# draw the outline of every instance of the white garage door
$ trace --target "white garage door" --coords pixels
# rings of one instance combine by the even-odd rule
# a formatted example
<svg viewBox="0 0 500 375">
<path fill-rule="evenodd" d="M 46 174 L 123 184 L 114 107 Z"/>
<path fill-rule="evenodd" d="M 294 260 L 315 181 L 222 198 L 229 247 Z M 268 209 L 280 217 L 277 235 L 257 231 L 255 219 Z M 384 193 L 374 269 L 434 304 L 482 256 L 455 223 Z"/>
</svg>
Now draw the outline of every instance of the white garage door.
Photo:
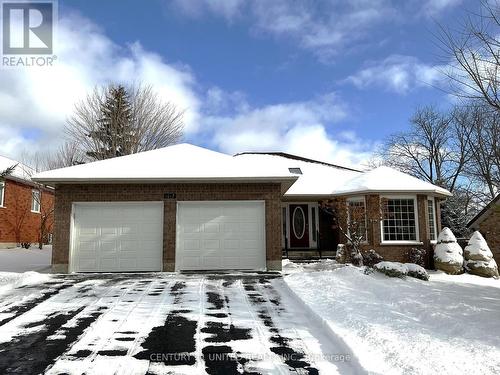
<svg viewBox="0 0 500 375">
<path fill-rule="evenodd" d="M 178 202 L 177 209 L 176 270 L 264 270 L 266 266 L 265 257 L 265 208 L 264 201 L 206 201 L 202 202 Z"/>
<path fill-rule="evenodd" d="M 118 203 L 75 203 L 73 207 L 72 248 L 70 259 L 70 271 L 75 272 L 117 272 L 140 271 L 162 271 L 163 230 L 163 202 L 120 202 Z"/>
</svg>

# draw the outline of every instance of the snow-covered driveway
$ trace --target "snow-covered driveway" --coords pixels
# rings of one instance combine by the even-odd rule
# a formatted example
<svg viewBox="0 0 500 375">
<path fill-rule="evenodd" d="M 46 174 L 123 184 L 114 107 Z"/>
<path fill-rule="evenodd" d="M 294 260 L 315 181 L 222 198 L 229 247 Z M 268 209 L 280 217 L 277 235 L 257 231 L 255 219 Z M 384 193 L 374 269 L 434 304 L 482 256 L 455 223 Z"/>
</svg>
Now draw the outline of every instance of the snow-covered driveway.
<svg viewBox="0 0 500 375">
<path fill-rule="evenodd" d="M 142 275 L 91 275 L 47 276 L 45 282 L 13 288 L 0 295 L 0 373 L 95 374 L 125 374 L 206 373 L 215 374 L 254 373 L 271 374 L 305 373 L 313 374 L 358 373 L 359 368 L 341 342 L 325 332 L 307 313 L 286 286 L 280 276 L 255 274 L 217 275 L 146 274 Z"/>
</svg>

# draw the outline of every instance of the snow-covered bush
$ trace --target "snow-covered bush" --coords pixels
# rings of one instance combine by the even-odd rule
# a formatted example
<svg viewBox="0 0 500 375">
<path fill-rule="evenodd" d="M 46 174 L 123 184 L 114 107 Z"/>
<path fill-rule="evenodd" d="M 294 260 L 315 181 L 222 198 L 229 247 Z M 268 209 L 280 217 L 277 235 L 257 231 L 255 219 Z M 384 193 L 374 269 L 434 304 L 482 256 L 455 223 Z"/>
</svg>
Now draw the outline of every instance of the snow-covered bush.
<svg viewBox="0 0 500 375">
<path fill-rule="evenodd" d="M 374 265 L 374 269 L 390 277 L 395 277 L 404 278 L 408 273 L 408 269 L 406 265 L 398 262 L 392 262 L 384 261 L 378 263 Z"/>
<path fill-rule="evenodd" d="M 408 253 L 409 262 L 412 263 L 425 267 L 425 264 L 426 250 L 421 248 L 411 248 Z"/>
<path fill-rule="evenodd" d="M 353 265 L 357 267 L 359 267 L 363 266 L 363 257 L 360 251 L 356 247 L 352 245 L 348 245 L 349 250 L 349 257 L 348 261 Z"/>
<path fill-rule="evenodd" d="M 479 231 L 475 231 L 469 240 L 468 244 L 465 248 L 464 254 L 465 258 L 465 268 L 469 273 L 485 277 L 499 277 L 498 267 L 493 257 L 493 255 L 487 243 Z"/>
<path fill-rule="evenodd" d="M 443 271 L 449 274 L 459 274 L 463 273 L 463 251 L 452 232 L 449 228 L 445 227 L 438 236 L 437 243 L 434 252 L 434 260 L 435 268 Z"/>
<path fill-rule="evenodd" d="M 345 245 L 343 244 L 338 244 L 337 246 L 336 255 L 335 260 L 336 258 L 337 263 L 343 264 L 346 263 L 346 252 Z"/>
<path fill-rule="evenodd" d="M 411 277 L 427 281 L 429 280 L 429 275 L 425 269 L 421 266 L 417 264 L 413 263 L 405 263 L 406 268 L 407 267 L 408 271 L 407 275 Z"/>
<path fill-rule="evenodd" d="M 369 267 L 373 267 L 376 264 L 384 260 L 382 256 L 378 254 L 375 250 L 371 249 L 364 253 L 363 254 L 363 264 Z"/>
</svg>

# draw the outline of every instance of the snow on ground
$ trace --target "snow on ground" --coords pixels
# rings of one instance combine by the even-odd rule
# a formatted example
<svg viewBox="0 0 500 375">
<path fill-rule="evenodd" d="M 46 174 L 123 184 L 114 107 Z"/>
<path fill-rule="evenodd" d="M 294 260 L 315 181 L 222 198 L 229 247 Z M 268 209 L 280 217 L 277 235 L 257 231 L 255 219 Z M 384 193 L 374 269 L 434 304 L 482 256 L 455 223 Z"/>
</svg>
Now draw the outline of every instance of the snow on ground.
<svg viewBox="0 0 500 375">
<path fill-rule="evenodd" d="M 404 279 L 390 278 L 378 273 L 364 274 L 363 269 L 347 266 L 340 267 L 332 261 L 324 261 L 317 264 L 295 265 L 286 260 L 284 267 L 286 283 L 296 295 L 304 301 L 305 306 L 314 316 L 325 324 L 325 329 L 343 340 L 366 371 L 387 374 L 456 374 L 460 373 L 481 374 L 496 374 L 500 368 L 500 280 L 486 279 L 471 275 L 450 276 L 439 272 L 432 272 L 428 282 L 410 278 Z"/>
<path fill-rule="evenodd" d="M 15 288 L 24 287 L 37 284 L 46 282 L 50 280 L 51 276 L 47 274 L 41 274 L 36 272 L 30 271 L 25 273 L 7 272 L 0 272 L 0 295 Z"/>
<path fill-rule="evenodd" d="M 0 272 L 25 272 L 29 271 L 46 272 L 50 271 L 52 247 L 51 245 L 45 246 L 41 250 L 36 247 L 32 247 L 29 249 L 18 248 L 10 249 L 0 249 Z"/>
</svg>

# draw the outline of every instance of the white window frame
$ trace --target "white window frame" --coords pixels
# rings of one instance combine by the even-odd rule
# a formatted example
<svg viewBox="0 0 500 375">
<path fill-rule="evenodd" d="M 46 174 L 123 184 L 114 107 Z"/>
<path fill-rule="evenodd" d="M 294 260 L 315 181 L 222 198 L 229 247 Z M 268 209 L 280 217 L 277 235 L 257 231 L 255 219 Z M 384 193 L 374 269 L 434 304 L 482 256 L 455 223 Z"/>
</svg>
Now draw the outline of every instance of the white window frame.
<svg viewBox="0 0 500 375">
<path fill-rule="evenodd" d="M 349 204 L 352 202 L 363 202 L 364 206 L 365 213 L 364 217 L 365 221 L 365 239 L 360 243 L 367 244 L 368 242 L 368 229 L 367 212 L 366 197 L 364 196 L 358 196 L 354 197 L 350 197 L 346 199 L 347 220 L 350 221 Z M 347 229 L 349 229 L 349 224 L 348 227 Z M 350 237 L 350 233 L 348 233 L 349 235 Z"/>
<path fill-rule="evenodd" d="M 0 188 L 1 193 L 0 194 L 0 208 L 4 208 L 5 192 L 5 185 L 6 187 L 5 181 L 0 181 L 0 185 L 2 188 L 1 190 Z"/>
<path fill-rule="evenodd" d="M 41 191 L 39 190 L 33 189 L 32 191 L 31 212 L 34 213 L 41 213 Z M 35 195 L 38 195 L 38 202 L 35 198 Z"/>
<path fill-rule="evenodd" d="M 429 239 L 432 243 L 436 243 L 438 235 L 437 230 L 437 220 L 436 209 L 435 198 L 431 196 L 427 196 L 426 202 L 427 224 L 431 224 L 429 222 L 429 214 L 428 209 L 429 205 L 429 201 L 432 201 L 433 215 L 433 226 L 434 240 L 431 239 L 430 232 L 429 235 Z M 428 225 L 428 230 L 430 229 L 430 225 Z"/>
<path fill-rule="evenodd" d="M 380 220 L 380 225 L 381 245 L 399 245 L 412 244 L 421 245 L 424 243 L 420 241 L 419 223 L 418 208 L 418 203 L 416 195 L 381 195 L 380 198 L 381 204 L 383 199 L 413 199 L 414 205 L 415 222 L 415 226 L 416 240 L 407 241 L 395 240 L 384 240 L 384 218 L 382 215 L 382 220 Z"/>
<path fill-rule="evenodd" d="M 312 225 L 314 219 L 316 230 L 319 231 L 319 204 L 316 202 L 287 202 L 282 204 L 282 213 L 284 207 L 286 210 L 285 224 L 286 226 L 286 236 L 282 235 L 282 246 L 285 247 L 285 237 L 287 241 L 286 245 L 289 250 L 290 248 L 290 236 L 292 228 L 292 224 L 290 222 L 290 204 L 295 205 L 308 205 L 308 214 L 309 244 L 309 248 L 313 249 L 318 247 L 319 241 L 319 236 L 317 236 L 316 241 L 313 240 L 313 236 L 311 231 L 313 227 Z M 313 219 L 312 210 L 313 206 L 315 209 L 315 216 Z"/>
</svg>

